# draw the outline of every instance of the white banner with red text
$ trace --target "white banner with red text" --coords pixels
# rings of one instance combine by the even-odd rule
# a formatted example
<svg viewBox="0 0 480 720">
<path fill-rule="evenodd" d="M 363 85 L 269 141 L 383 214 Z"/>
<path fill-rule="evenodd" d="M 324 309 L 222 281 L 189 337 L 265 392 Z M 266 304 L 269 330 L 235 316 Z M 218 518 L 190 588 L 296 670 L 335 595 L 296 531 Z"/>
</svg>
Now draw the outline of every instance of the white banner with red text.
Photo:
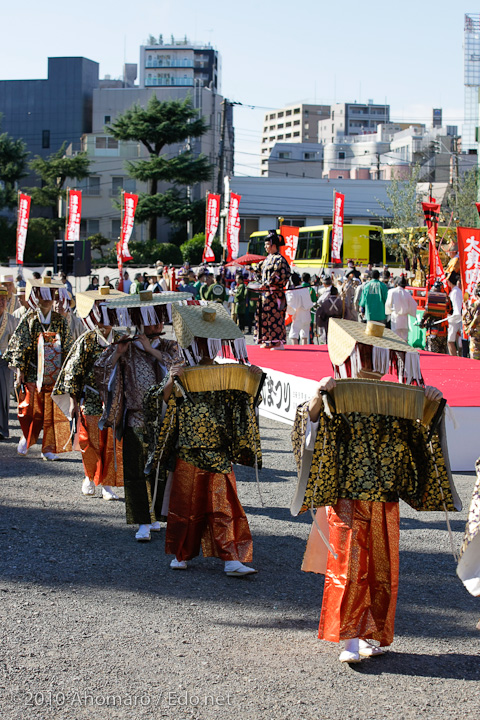
<svg viewBox="0 0 480 720">
<path fill-rule="evenodd" d="M 457 227 L 457 234 L 462 286 L 463 292 L 467 292 L 471 298 L 476 285 L 480 280 L 480 229 L 476 228 L 471 228 Z"/>
<path fill-rule="evenodd" d="M 123 195 L 123 219 L 120 240 L 122 259 L 123 261 L 132 260 L 133 258 L 130 253 L 128 245 L 133 229 L 136 209 L 138 202 L 138 195 L 124 192 Z"/>
<path fill-rule="evenodd" d="M 207 199 L 205 238 L 205 245 L 202 258 L 202 261 L 209 262 L 215 261 L 215 256 L 211 246 L 219 225 L 220 209 L 220 195 L 209 193 Z"/>
<path fill-rule="evenodd" d="M 299 227 L 281 225 L 280 229 L 280 233 L 284 239 L 285 245 L 280 247 L 280 252 L 285 258 L 290 265 L 295 261 L 299 236 Z"/>
<path fill-rule="evenodd" d="M 17 265 L 23 265 L 24 253 L 28 228 L 29 216 L 31 201 L 31 197 L 23 193 L 19 193 L 18 198 L 17 224 L 16 241 L 16 261 Z"/>
<path fill-rule="evenodd" d="M 341 249 L 343 241 L 344 208 L 344 202 L 345 198 L 344 194 L 336 192 L 334 202 L 334 211 L 332 235 L 331 260 L 334 263 L 341 263 Z"/>
<path fill-rule="evenodd" d="M 232 192 L 230 195 L 229 209 L 228 213 L 226 231 L 227 257 L 227 263 L 238 258 L 239 248 L 240 221 L 239 212 L 239 207 L 241 196 Z"/>
<path fill-rule="evenodd" d="M 79 241 L 80 237 L 81 205 L 82 206 L 82 190 L 69 190 L 67 191 L 68 197 L 68 219 L 65 237 L 66 241 Z"/>
</svg>

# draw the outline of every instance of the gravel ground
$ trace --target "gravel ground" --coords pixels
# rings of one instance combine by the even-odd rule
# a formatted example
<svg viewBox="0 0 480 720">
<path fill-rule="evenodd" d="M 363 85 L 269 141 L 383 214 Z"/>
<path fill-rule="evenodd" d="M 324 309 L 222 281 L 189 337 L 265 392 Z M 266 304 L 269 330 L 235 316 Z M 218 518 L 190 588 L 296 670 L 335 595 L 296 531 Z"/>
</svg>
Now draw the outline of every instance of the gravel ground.
<svg viewBox="0 0 480 720">
<path fill-rule="evenodd" d="M 77 454 L 63 455 L 59 463 L 42 462 L 38 445 L 26 458 L 16 455 L 19 427 L 13 422 L 13 438 L 0 444 L 0 544 L 1 647 L 0 652 L 0 717 L 6 720 L 60 718 L 129 718 L 284 720 L 349 718 L 353 720 L 478 718 L 479 638 L 475 626 L 480 614 L 480 602 L 468 594 L 456 577 L 443 515 L 439 513 L 416 513 L 402 503 L 401 572 L 395 643 L 388 655 L 350 666 L 338 663 L 338 646 L 317 640 L 323 578 L 299 571 L 309 527 L 308 518 L 292 518 L 287 510 L 296 479 L 288 426 L 261 419 L 265 469 L 260 474 L 265 507 L 261 507 L 253 470 L 238 468 L 239 493 L 250 521 L 254 542 L 254 565 L 260 573 L 248 579 L 225 578 L 219 560 L 197 558 L 186 572 L 171 572 L 163 547 L 164 529 L 148 544 L 134 542 L 134 529 L 125 525 L 123 503 L 81 496 L 82 468 Z M 474 480 L 473 475 L 455 476 L 459 491 L 467 507 Z M 466 513 L 451 515 L 455 541 L 460 544 Z"/>
</svg>

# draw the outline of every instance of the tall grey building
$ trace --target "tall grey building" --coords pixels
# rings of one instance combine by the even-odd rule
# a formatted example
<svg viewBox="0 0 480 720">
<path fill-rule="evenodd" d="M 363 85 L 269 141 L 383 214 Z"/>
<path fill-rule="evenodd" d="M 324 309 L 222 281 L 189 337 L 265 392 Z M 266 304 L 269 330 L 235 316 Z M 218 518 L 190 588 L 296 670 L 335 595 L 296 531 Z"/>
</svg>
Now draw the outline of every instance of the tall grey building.
<svg viewBox="0 0 480 720">
<path fill-rule="evenodd" d="M 281 142 L 290 143 L 317 143 L 319 120 L 328 117 L 330 113 L 330 105 L 305 104 L 299 103 L 265 113 L 261 145 L 261 172 L 262 176 L 268 175 L 268 163 L 271 152 L 276 143 Z"/>
<path fill-rule="evenodd" d="M 331 110 L 328 118 L 319 122 L 318 131 L 318 142 L 324 143 L 337 142 L 346 136 L 350 136 L 373 133 L 377 132 L 377 125 L 381 123 L 388 123 L 390 118 L 390 106 L 385 104 L 376 104 L 370 99 L 367 103 L 337 103 L 331 106 Z"/>
<path fill-rule="evenodd" d="M 29 152 L 33 155 L 47 156 L 59 149 L 63 143 L 78 142 L 81 135 L 92 131 L 92 110 L 93 92 L 99 83 L 99 67 L 98 63 L 82 57 L 50 57 L 48 61 L 48 79 L 16 80 L 0 80 L 0 98 L 1 130 L 16 139 L 23 139 Z"/>
<path fill-rule="evenodd" d="M 464 36 L 464 122 L 462 136 L 462 152 L 476 153 L 478 146 L 477 130 L 479 123 L 479 100 L 480 78 L 480 14 L 465 14 Z"/>
</svg>

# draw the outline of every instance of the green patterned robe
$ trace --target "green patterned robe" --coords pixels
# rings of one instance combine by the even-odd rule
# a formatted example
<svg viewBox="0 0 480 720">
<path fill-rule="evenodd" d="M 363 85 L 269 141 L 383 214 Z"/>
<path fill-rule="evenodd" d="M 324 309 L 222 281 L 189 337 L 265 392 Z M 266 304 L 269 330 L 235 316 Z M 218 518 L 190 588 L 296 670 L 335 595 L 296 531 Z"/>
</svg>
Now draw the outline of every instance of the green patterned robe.
<svg viewBox="0 0 480 720">
<path fill-rule="evenodd" d="M 45 331 L 56 333 L 60 336 L 63 358 L 66 358 L 72 346 L 72 338 L 67 321 L 52 310 L 50 326 L 43 326 L 36 310 L 30 310 L 23 317 L 16 329 L 10 341 L 6 352 L 2 358 L 13 367 L 18 368 L 25 376 L 25 382 L 36 382 L 38 365 L 37 352 L 38 337 Z"/>
</svg>

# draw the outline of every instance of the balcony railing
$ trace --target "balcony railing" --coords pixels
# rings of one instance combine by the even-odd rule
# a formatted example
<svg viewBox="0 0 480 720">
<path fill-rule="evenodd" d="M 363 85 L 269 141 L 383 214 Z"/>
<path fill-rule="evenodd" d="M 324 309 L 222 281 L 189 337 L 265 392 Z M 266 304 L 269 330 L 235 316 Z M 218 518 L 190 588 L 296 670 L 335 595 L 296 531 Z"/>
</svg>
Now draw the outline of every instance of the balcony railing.
<svg viewBox="0 0 480 720">
<path fill-rule="evenodd" d="M 145 78 L 145 86 L 194 86 L 194 78 L 179 78 L 175 77 L 167 78 L 159 78 L 154 77 L 150 78 Z"/>
<path fill-rule="evenodd" d="M 169 68 L 167 67 L 176 68 L 194 68 L 193 61 L 180 61 L 172 60 L 168 62 L 160 60 L 147 60 L 145 64 L 145 68 Z"/>
</svg>

